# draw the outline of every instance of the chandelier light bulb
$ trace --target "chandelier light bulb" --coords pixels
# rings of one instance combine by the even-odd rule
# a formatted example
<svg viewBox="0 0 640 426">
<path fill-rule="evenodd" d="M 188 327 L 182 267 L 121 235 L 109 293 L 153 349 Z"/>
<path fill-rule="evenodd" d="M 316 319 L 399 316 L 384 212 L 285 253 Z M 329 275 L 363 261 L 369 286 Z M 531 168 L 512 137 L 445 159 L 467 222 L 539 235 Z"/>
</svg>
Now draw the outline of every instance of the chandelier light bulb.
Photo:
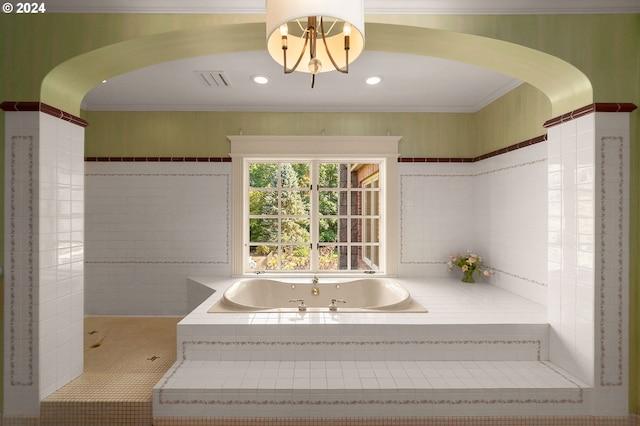
<svg viewBox="0 0 640 426">
<path fill-rule="evenodd" d="M 352 28 L 350 23 L 346 22 L 345 21 L 343 28 L 343 32 L 345 36 L 350 36 Z"/>
<path fill-rule="evenodd" d="M 288 25 L 289 24 L 285 23 L 280 26 L 280 30 L 281 36 L 287 36 L 288 34 Z"/>
<path fill-rule="evenodd" d="M 310 72 L 315 75 L 315 74 L 319 73 L 322 69 L 322 64 L 320 60 L 316 58 L 312 58 L 309 62 L 309 63 L 308 67 Z"/>
</svg>

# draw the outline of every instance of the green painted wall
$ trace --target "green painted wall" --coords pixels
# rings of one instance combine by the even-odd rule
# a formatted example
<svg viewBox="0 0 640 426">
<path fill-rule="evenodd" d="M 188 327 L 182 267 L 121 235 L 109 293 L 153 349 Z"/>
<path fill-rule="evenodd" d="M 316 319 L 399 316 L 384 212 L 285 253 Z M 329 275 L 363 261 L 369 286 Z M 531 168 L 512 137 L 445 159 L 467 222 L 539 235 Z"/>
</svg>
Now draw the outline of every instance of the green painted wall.
<svg viewBox="0 0 640 426">
<path fill-rule="evenodd" d="M 534 138 L 547 133 L 543 125 L 545 121 L 552 118 L 551 105 L 548 98 L 537 89 L 525 83 L 479 111 L 474 116 L 475 128 L 477 132 L 477 147 L 475 151 L 475 157 L 513 144 Z"/>
<path fill-rule="evenodd" d="M 388 130 L 392 135 L 403 135 L 400 149 L 402 156 L 461 156 L 465 154 L 461 141 L 467 141 L 472 133 L 473 122 L 471 114 L 387 113 L 304 113 L 244 112 L 86 112 L 86 119 L 91 123 L 85 134 L 87 156 L 217 156 L 226 157 L 230 151 L 227 135 L 237 135 L 241 132 L 245 135 L 321 135 L 323 131 L 327 135 L 386 135 Z"/>
<path fill-rule="evenodd" d="M 323 128 L 326 134 L 358 134 L 385 135 L 388 129 L 392 135 L 404 135 L 401 147 L 402 156 L 474 156 L 542 134 L 541 123 L 549 117 L 552 106 L 537 89 L 525 85 L 475 114 L 329 114 L 225 113 L 126 113 L 87 112 L 86 117 L 91 124 L 86 133 L 87 155 L 182 155 L 225 156 L 229 148 L 224 135 L 242 132 L 246 134 L 320 134 Z M 368 23 L 393 24 L 462 32 L 515 43 L 556 56 L 574 65 L 591 80 L 594 102 L 630 102 L 640 104 L 640 14 L 623 15 L 550 15 L 528 16 L 372 15 L 365 17 Z M 213 25 L 264 22 L 264 16 L 240 15 L 89 15 L 55 14 L 33 15 L 0 14 L 0 100 L 34 101 L 40 99 L 42 81 L 53 68 L 81 54 L 117 43 L 152 35 Z M 631 186 L 630 277 L 631 346 L 630 403 L 632 412 L 640 412 L 639 372 L 637 366 L 640 349 L 639 283 L 640 263 L 635 261 L 639 253 L 640 231 L 640 165 L 638 109 L 632 115 Z M 96 55 L 95 72 L 114 65 L 100 62 L 100 55 Z M 4 145 L 4 114 L 0 114 L 0 139 Z M 65 87 L 58 87 L 61 106 L 65 104 Z M 425 40 L 413 40 L 409 43 L 421 43 Z M 67 76 L 74 78 L 72 68 Z M 191 56 L 187 48 L 183 55 Z"/>
<path fill-rule="evenodd" d="M 226 135 L 253 135 L 319 135 L 323 132 L 328 135 L 399 135 L 403 137 L 399 148 L 402 157 L 474 157 L 493 150 L 547 133 L 541 124 L 551 117 L 549 101 L 541 92 L 527 84 L 523 84 L 505 96 L 476 113 L 286 113 L 264 112 L 106 112 L 90 111 L 83 114 L 90 124 L 85 133 L 85 151 L 87 156 L 195 156 L 226 157 L 230 151 Z"/>
</svg>

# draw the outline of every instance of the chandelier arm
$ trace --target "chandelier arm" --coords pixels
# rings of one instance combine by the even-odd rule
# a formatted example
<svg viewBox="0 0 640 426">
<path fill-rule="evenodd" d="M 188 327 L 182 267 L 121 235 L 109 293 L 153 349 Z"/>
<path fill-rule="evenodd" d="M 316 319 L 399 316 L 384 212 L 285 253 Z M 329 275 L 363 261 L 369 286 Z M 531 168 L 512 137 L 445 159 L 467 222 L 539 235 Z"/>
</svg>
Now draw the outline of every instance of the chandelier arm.
<svg viewBox="0 0 640 426">
<path fill-rule="evenodd" d="M 309 31 L 306 31 L 305 42 L 298 58 L 295 64 L 292 68 L 288 69 L 286 66 L 286 51 L 285 49 L 284 56 L 284 73 L 287 74 L 293 73 L 296 70 L 302 59 L 306 50 L 307 45 L 309 40 Z"/>
<path fill-rule="evenodd" d="M 323 43 L 328 56 L 331 62 L 336 70 L 342 73 L 348 73 L 349 68 L 348 55 L 348 49 L 345 48 L 346 56 L 346 64 L 344 69 L 340 68 L 337 64 L 333 58 L 329 49 L 327 45 L 323 23 L 323 19 L 321 16 L 320 21 L 320 26 L 322 37 Z"/>
</svg>

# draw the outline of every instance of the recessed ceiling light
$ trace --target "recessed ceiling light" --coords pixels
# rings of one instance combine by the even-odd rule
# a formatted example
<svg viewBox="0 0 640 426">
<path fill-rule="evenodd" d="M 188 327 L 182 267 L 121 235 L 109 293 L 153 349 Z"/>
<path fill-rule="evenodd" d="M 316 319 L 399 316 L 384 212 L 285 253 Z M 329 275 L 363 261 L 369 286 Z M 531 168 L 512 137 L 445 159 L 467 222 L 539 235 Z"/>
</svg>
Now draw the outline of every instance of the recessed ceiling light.
<svg viewBox="0 0 640 426">
<path fill-rule="evenodd" d="M 382 77 L 378 76 L 371 76 L 366 79 L 366 83 L 369 85 L 375 85 L 379 84 L 382 80 Z"/>
<path fill-rule="evenodd" d="M 102 80 L 103 85 L 105 83 L 107 83 L 107 80 Z"/>
<path fill-rule="evenodd" d="M 263 75 L 253 75 L 251 78 L 251 80 L 255 83 L 260 85 L 264 85 L 269 83 L 269 78 Z"/>
</svg>

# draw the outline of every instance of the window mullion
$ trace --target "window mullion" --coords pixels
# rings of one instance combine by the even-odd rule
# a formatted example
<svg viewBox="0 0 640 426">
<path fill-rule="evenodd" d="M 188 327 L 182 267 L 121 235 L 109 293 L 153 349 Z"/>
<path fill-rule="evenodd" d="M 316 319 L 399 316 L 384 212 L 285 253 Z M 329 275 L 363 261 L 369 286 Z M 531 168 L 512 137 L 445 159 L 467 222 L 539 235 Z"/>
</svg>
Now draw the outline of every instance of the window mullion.
<svg viewBox="0 0 640 426">
<path fill-rule="evenodd" d="M 319 170 L 318 161 L 313 160 L 310 165 L 310 172 L 311 176 L 310 183 L 310 226 L 311 246 L 310 251 L 311 271 L 316 273 L 319 269 L 319 189 Z"/>
</svg>

